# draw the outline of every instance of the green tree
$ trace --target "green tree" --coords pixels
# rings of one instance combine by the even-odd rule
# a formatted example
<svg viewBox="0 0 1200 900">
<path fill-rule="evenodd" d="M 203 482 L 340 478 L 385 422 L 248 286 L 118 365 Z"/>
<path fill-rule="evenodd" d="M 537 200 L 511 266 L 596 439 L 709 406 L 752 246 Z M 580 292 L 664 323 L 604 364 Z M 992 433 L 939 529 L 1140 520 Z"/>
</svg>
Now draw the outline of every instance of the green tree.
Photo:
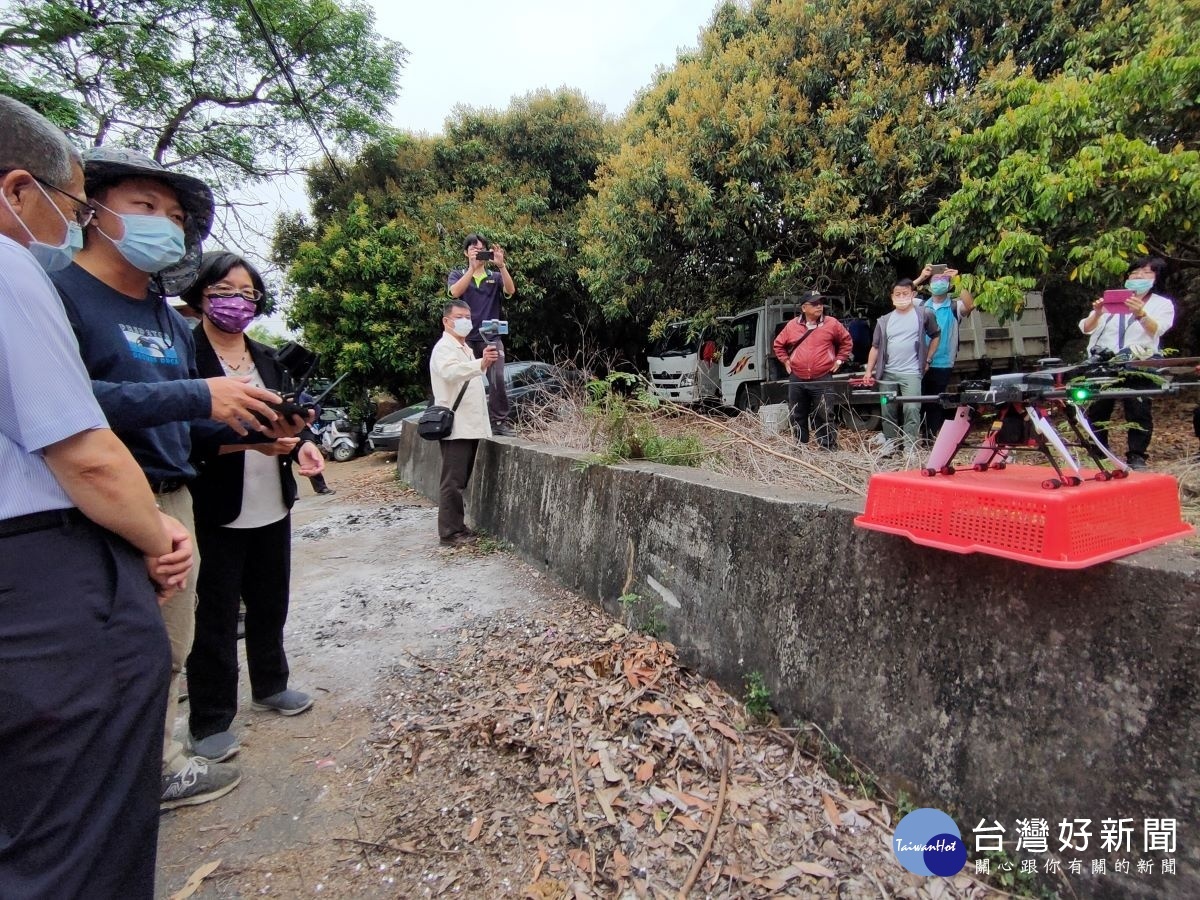
<svg viewBox="0 0 1200 900">
<path fill-rule="evenodd" d="M 619 151 L 603 165 L 581 223 L 584 280 L 609 317 L 647 322 L 688 314 L 728 312 L 750 299 L 820 279 L 860 303 L 882 297 L 898 269 L 908 275 L 925 256 L 920 246 L 898 255 L 895 240 L 907 225 L 925 223 L 954 185 L 947 145 L 956 128 L 994 116 L 999 106 L 972 95 L 981 75 L 1009 56 L 1039 72 L 1057 70 L 1065 59 L 1062 41 L 1094 23 L 1111 0 L 1070 4 L 1031 4 L 1014 0 L 985 4 L 963 0 L 848 0 L 759 0 L 745 7 L 730 3 L 719 8 L 697 51 L 686 54 L 639 99 L 630 115 Z"/>
<path fill-rule="evenodd" d="M 356 148 L 363 139 L 378 134 L 389 103 L 394 99 L 405 49 L 375 33 L 372 10 L 356 0 L 107 0 L 36 0 L 24 3 L 6 2 L 0 11 L 0 91 L 22 98 L 54 118 L 83 145 L 119 142 L 204 178 L 220 192 L 288 170 L 320 153 L 314 131 L 344 147 Z"/>
<path fill-rule="evenodd" d="M 1119 280 L 1134 257 L 1150 252 L 1166 257 L 1180 270 L 1200 268 L 1200 7 L 1194 2 L 1151 0 L 1135 9 L 1124 9 L 1075 42 L 1067 71 L 1041 82 L 1031 75 L 995 78 L 980 89 L 995 94 L 1007 111 L 989 126 L 960 135 L 951 146 L 962 173 L 960 185 L 929 223 L 899 235 L 900 247 L 926 246 L 970 261 L 981 306 L 1006 315 L 1019 309 L 1025 289 L 1050 286 L 1058 295 L 1080 300 Z"/>
<path fill-rule="evenodd" d="M 338 373 L 352 372 L 355 387 L 383 386 L 404 400 L 425 393 L 428 351 L 440 333 L 440 308 L 447 299 L 446 274 L 463 262 L 461 239 L 475 230 L 507 249 L 518 293 L 505 307 L 511 326 L 510 357 L 552 358 L 571 355 L 584 346 L 602 319 L 576 276 L 576 229 L 579 205 L 599 163 L 613 149 L 612 126 L 601 110 L 576 91 L 534 92 L 500 112 L 458 108 L 448 123 L 445 137 L 394 135 L 366 148 L 340 181 L 324 166 L 315 166 L 308 176 L 315 220 L 287 219 L 278 224 L 275 245 L 278 262 L 288 266 L 289 322 L 304 330 L 305 340 L 333 361 Z"/>
<path fill-rule="evenodd" d="M 289 339 L 269 330 L 266 325 L 260 322 L 252 324 L 248 329 L 246 333 L 249 338 L 270 347 L 278 348 L 287 343 Z"/>
</svg>

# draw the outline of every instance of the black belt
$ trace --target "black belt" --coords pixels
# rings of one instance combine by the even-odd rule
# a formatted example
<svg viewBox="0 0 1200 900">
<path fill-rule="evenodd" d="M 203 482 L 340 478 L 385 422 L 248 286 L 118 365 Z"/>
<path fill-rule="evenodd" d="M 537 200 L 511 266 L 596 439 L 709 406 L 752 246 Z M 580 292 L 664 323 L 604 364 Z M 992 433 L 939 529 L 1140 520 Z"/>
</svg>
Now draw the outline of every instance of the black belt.
<svg viewBox="0 0 1200 900">
<path fill-rule="evenodd" d="M 0 520 L 0 538 L 13 536 L 80 523 L 87 519 L 77 508 L 71 508 L 39 512 Z"/>
<path fill-rule="evenodd" d="M 182 488 L 188 483 L 186 479 L 177 478 L 165 479 L 156 482 L 152 481 L 150 485 L 153 493 L 156 495 L 170 494 Z"/>
</svg>

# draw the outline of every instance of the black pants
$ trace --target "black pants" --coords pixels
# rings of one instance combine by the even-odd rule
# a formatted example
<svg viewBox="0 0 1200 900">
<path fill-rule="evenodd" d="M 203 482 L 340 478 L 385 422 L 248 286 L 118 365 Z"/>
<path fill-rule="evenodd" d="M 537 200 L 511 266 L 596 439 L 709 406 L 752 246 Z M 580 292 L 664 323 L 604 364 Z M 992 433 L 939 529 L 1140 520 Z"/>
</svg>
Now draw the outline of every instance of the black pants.
<svg viewBox="0 0 1200 900">
<path fill-rule="evenodd" d="M 931 395 L 940 394 L 946 392 L 953 372 L 952 368 L 927 368 L 922 378 L 921 394 Z M 922 423 L 922 434 L 927 437 L 936 438 L 939 431 L 947 416 L 947 410 L 942 407 L 940 403 L 926 403 L 921 405 Z"/>
<path fill-rule="evenodd" d="M 121 539 L 80 517 L 78 523 L 0 538 L 0 898 L 153 898 L 161 786 L 162 732 L 170 670 L 170 652 L 164 626 L 140 554 Z"/>
<path fill-rule="evenodd" d="M 1128 455 L 1146 456 L 1152 435 L 1153 428 L 1151 402 L 1148 398 L 1136 397 L 1121 399 L 1125 421 L 1131 425 L 1127 430 Z M 1107 447 L 1108 442 L 1107 430 L 1096 426 L 1096 423 L 1110 420 L 1115 408 L 1116 400 L 1098 399 L 1087 408 L 1086 414 L 1101 442 Z M 1151 389 L 1157 386 L 1154 382 L 1134 375 L 1125 379 L 1124 386 L 1131 390 Z"/>
<path fill-rule="evenodd" d="M 463 440 L 444 440 L 440 442 L 442 461 L 438 517 L 438 530 L 440 539 L 447 539 L 466 530 L 463 494 L 472 473 L 478 443 L 476 439 Z"/>
<path fill-rule="evenodd" d="M 802 380 L 790 375 L 788 390 L 788 400 L 793 433 L 799 442 L 808 443 L 810 433 L 810 415 L 815 425 L 815 436 L 819 445 L 827 449 L 837 449 L 836 424 L 833 420 L 835 397 L 827 383 Z"/>
<path fill-rule="evenodd" d="M 504 377 L 504 346 L 501 338 L 495 338 L 492 342 L 500 352 L 500 359 L 486 370 L 485 375 L 488 385 L 487 397 L 489 420 L 494 425 L 508 421 L 510 407 Z M 488 342 L 477 340 L 467 341 L 476 358 L 482 358 L 483 352 Z"/>
<path fill-rule="evenodd" d="M 239 602 L 245 602 L 245 650 L 252 696 L 259 700 L 288 688 L 289 668 L 284 648 L 284 631 L 289 605 L 290 557 L 290 515 L 263 527 L 245 529 L 197 524 L 197 539 L 201 560 L 197 585 L 195 636 L 187 664 L 191 735 L 198 740 L 229 729 L 237 713 L 238 685 L 237 631 Z"/>
<path fill-rule="evenodd" d="M 315 493 L 322 493 L 329 489 L 323 474 L 308 477 L 312 488 Z"/>
</svg>

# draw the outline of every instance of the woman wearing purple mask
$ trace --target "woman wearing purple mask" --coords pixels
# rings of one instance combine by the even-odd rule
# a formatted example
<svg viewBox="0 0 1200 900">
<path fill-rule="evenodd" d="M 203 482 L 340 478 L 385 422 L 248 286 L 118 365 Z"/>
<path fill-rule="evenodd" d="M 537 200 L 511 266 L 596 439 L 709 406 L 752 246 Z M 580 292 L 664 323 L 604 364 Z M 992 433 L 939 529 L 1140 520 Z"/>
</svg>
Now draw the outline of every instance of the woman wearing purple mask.
<svg viewBox="0 0 1200 900">
<path fill-rule="evenodd" d="M 215 762 L 230 758 L 241 748 L 230 730 L 238 708 L 238 667 L 237 648 L 239 602 L 245 602 L 245 645 L 253 708 L 294 716 L 312 707 L 312 697 L 288 688 L 289 670 L 282 638 L 289 604 L 290 558 L 290 509 L 298 495 L 291 464 L 296 461 L 303 476 L 319 475 L 325 465 L 314 436 L 306 427 L 299 436 L 263 444 L 222 446 L 219 456 L 194 460 L 199 475 L 192 484 L 200 565 L 198 577 L 195 638 L 187 664 L 189 703 L 189 747 L 193 753 Z M 181 295 L 202 317 L 195 330 L 196 362 L 202 377 L 228 375 L 282 393 L 292 388 L 288 374 L 269 347 L 245 337 L 244 331 L 265 308 L 265 286 L 259 273 L 246 259 L 226 251 L 204 253 L 195 283 Z"/>
</svg>

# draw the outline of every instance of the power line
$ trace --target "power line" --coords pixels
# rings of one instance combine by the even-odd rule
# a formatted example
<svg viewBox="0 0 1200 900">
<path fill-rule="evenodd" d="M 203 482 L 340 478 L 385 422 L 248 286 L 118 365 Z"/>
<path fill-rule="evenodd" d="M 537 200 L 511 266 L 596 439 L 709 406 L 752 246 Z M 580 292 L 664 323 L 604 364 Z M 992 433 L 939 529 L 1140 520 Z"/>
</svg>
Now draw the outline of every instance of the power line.
<svg viewBox="0 0 1200 900">
<path fill-rule="evenodd" d="M 260 31 L 269 50 L 285 78 L 305 120 L 309 125 L 335 175 L 341 183 L 346 181 L 337 162 L 329 151 L 304 99 L 298 90 L 292 77 L 291 71 L 285 63 L 276 47 L 271 33 L 252 0 L 246 0 L 246 4 Z"/>
</svg>

